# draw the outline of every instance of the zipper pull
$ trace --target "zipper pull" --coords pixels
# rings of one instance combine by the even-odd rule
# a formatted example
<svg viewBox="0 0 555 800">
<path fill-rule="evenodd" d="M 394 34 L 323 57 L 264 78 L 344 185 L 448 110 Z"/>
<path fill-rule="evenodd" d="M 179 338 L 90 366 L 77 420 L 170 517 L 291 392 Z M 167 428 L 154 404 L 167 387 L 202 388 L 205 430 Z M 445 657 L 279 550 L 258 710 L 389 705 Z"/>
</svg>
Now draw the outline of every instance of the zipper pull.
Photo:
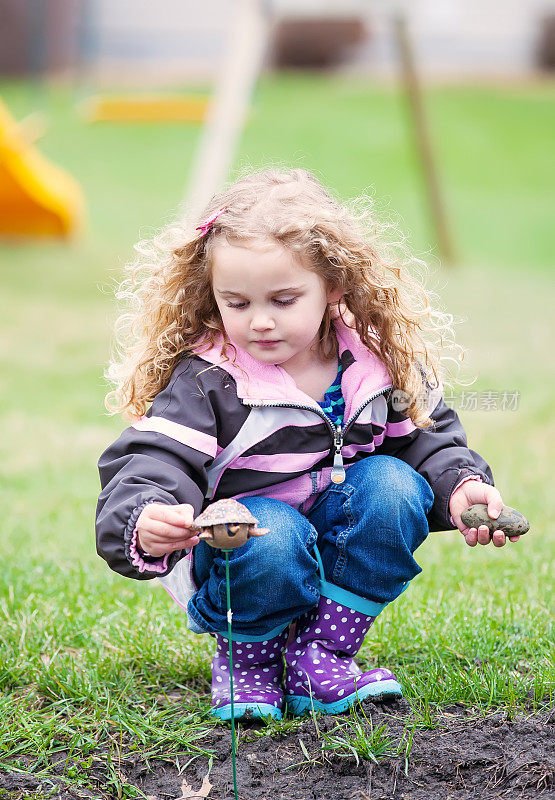
<svg viewBox="0 0 555 800">
<path fill-rule="evenodd" d="M 336 484 L 342 483 L 345 481 L 346 473 L 344 468 L 341 450 L 343 442 L 343 438 L 340 424 L 337 424 L 334 439 L 335 452 L 333 466 L 331 474 L 331 481 Z"/>
</svg>

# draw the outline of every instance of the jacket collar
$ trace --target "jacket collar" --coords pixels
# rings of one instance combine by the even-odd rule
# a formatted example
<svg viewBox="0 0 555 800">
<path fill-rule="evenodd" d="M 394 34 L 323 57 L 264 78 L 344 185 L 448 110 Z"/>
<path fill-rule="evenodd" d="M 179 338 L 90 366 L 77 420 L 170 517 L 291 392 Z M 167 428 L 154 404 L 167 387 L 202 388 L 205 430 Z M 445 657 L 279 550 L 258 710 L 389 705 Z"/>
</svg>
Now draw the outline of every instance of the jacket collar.
<svg viewBox="0 0 555 800">
<path fill-rule="evenodd" d="M 284 403 L 319 408 L 316 401 L 298 388 L 293 378 L 280 365 L 270 365 L 259 362 L 240 347 L 236 347 L 236 357 L 233 362 L 233 348 L 229 349 L 230 359 L 225 359 L 222 355 L 223 336 L 214 346 L 204 351 L 200 343 L 194 348 L 194 352 L 203 359 L 225 370 L 235 379 L 238 396 L 248 405 L 280 404 Z M 356 330 L 346 325 L 338 316 L 333 321 L 339 347 L 339 358 L 349 351 L 354 360 L 342 372 L 342 391 L 345 401 L 345 419 L 349 418 L 353 412 L 371 396 L 391 386 L 391 380 L 383 362 L 366 348 L 360 339 Z"/>
</svg>

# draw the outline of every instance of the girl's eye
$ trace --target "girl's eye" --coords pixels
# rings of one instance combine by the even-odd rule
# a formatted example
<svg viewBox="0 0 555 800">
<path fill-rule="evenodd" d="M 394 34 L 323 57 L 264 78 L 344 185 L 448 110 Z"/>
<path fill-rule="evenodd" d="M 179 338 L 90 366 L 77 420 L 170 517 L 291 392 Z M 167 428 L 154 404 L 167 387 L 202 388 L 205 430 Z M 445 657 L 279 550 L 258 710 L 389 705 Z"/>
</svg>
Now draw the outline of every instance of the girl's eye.
<svg viewBox="0 0 555 800">
<path fill-rule="evenodd" d="M 274 301 L 277 305 L 284 306 L 290 305 L 296 302 L 297 298 L 292 298 L 281 300 L 275 299 Z M 249 304 L 245 302 L 239 303 L 235 303 L 227 302 L 226 305 L 231 308 L 238 309 L 243 309 Z"/>
</svg>

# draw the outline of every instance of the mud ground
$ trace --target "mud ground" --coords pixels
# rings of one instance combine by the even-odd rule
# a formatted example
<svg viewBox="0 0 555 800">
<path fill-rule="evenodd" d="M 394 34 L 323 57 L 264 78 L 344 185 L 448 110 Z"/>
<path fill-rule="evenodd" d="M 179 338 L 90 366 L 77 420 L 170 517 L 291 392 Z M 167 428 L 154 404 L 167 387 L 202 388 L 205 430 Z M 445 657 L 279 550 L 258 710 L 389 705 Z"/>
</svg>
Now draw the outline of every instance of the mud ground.
<svg viewBox="0 0 555 800">
<path fill-rule="evenodd" d="M 414 718 L 406 701 L 402 700 L 388 705 L 365 704 L 366 730 L 377 729 L 385 723 L 392 742 L 389 754 L 376 761 L 359 757 L 358 764 L 353 752 L 322 750 L 323 738 L 349 717 L 318 717 L 319 737 L 313 719 L 307 718 L 295 729 L 279 735 L 261 736 L 256 722 L 240 725 L 237 761 L 238 793 L 240 800 L 387 800 L 473 800 L 480 798 L 507 800 L 555 797 L 555 711 L 549 710 L 510 719 L 504 712 L 482 717 L 459 705 L 445 707 L 435 721 L 438 727 L 415 729 L 409 755 L 396 752 L 405 732 L 405 746 L 408 740 L 407 723 Z M 0 798 L 12 800 L 49 797 L 71 800 L 78 798 L 110 798 L 144 796 L 158 800 L 196 799 L 233 800 L 230 728 L 222 725 L 198 742 L 215 753 L 210 771 L 208 759 L 198 757 L 181 774 L 174 760 L 146 762 L 136 755 L 122 756 L 115 769 L 125 788 L 118 787 L 113 783 L 114 764 L 110 770 L 101 753 L 89 771 L 89 785 L 99 787 L 92 790 L 39 779 L 31 774 L 0 774 Z M 62 758 L 58 765 L 60 773 L 69 766 Z M 209 793 L 203 780 L 208 772 L 211 785 Z M 181 756 L 180 765 L 187 763 L 187 757 Z"/>
</svg>

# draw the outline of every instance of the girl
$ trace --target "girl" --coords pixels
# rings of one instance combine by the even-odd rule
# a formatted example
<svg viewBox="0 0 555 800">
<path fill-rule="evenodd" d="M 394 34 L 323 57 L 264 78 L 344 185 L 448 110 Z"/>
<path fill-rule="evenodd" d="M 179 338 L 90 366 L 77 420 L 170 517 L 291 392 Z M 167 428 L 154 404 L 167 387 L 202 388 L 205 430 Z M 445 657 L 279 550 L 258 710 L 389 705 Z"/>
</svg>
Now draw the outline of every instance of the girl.
<svg viewBox="0 0 555 800">
<path fill-rule="evenodd" d="M 423 288 L 381 243 L 364 208 L 351 210 L 335 200 L 307 171 L 275 169 L 247 176 L 211 200 L 206 220 L 193 231 L 185 225 L 170 228 L 159 240 L 139 248 L 140 256 L 119 294 L 130 306 L 117 323 L 122 349 L 107 371 L 116 388 L 108 397 L 108 409 L 130 415 L 134 423 L 100 457 L 101 492 L 97 512 L 97 550 L 113 569 L 136 580 L 158 577 L 177 603 L 187 611 L 189 629 L 216 635 L 212 690 L 215 715 L 230 718 L 230 678 L 234 683 L 236 716 L 281 716 L 285 697 L 290 713 L 301 714 L 312 707 L 333 714 L 366 697 L 401 697 L 401 686 L 387 668 L 362 672 L 353 659 L 375 617 L 421 572 L 412 554 L 430 531 L 458 527 L 470 546 L 491 541 L 486 527 L 466 529 L 460 513 L 472 503 L 487 503 L 490 517 L 497 517 L 503 504 L 486 461 L 468 447 L 458 415 L 442 401 L 440 347 L 451 334 L 452 318 L 432 311 Z M 200 542 L 191 523 L 210 502 L 229 497 L 239 499 L 271 534 L 252 539 L 229 555 L 234 628 L 233 643 L 227 639 L 225 574 L 223 553 Z M 233 649 L 234 675 L 227 672 L 230 645 Z M 493 545 L 505 545 L 504 533 L 494 533 Z"/>
</svg>

